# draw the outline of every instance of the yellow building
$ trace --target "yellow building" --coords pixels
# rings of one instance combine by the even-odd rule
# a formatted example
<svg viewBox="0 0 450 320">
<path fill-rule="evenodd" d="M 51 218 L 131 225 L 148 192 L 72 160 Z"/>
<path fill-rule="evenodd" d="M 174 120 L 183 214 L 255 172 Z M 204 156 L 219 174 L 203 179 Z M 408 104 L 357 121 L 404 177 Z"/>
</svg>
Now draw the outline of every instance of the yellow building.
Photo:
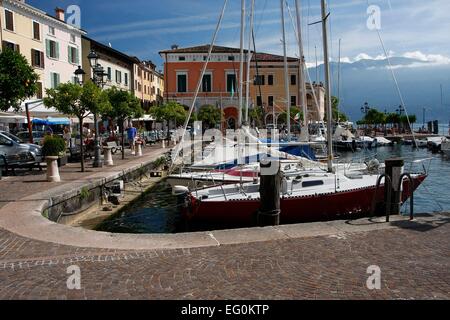
<svg viewBox="0 0 450 320">
<path fill-rule="evenodd" d="M 153 68 L 152 72 L 151 87 L 152 85 L 151 94 L 152 103 L 158 105 L 162 104 L 163 103 L 164 91 L 164 75 L 158 71 L 154 68 Z"/>
<path fill-rule="evenodd" d="M 0 29 L 1 49 L 9 48 L 22 54 L 33 67 L 35 71 L 39 76 L 38 87 L 38 92 L 35 98 L 42 99 L 45 78 L 44 69 L 44 54 L 45 50 L 44 41 L 44 26 L 40 21 L 46 13 L 27 5 L 23 1 L 4 0 L 0 0 Z"/>
<path fill-rule="evenodd" d="M 273 117 L 275 114 L 275 122 L 279 115 L 287 110 L 285 85 L 284 56 L 262 53 L 258 53 L 252 57 L 252 62 L 250 68 L 250 77 L 252 83 L 250 85 L 250 96 L 254 106 L 264 107 L 266 118 L 265 123 L 273 123 Z M 324 96 L 325 92 L 323 86 L 314 84 L 306 83 L 307 111 L 307 121 L 322 121 L 324 116 Z M 300 107 L 299 89 L 300 87 L 300 77 L 299 60 L 288 56 L 289 105 Z M 312 89 L 313 87 L 318 101 L 319 108 L 315 105 Z M 293 119 L 296 116 L 292 114 Z"/>
<path fill-rule="evenodd" d="M 162 103 L 163 98 L 164 86 L 163 75 L 156 71 L 156 66 L 150 61 L 141 61 L 137 58 L 134 57 L 135 62 L 133 67 L 134 69 L 134 90 L 135 96 L 139 98 L 142 102 L 143 110 L 148 110 L 151 106 L 156 105 Z"/>
</svg>

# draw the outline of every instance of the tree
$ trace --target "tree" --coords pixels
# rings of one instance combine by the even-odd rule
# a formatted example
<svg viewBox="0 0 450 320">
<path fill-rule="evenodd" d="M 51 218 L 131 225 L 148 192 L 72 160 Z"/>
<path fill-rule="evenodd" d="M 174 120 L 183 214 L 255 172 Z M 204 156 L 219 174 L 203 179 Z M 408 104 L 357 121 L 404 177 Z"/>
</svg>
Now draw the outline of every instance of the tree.
<svg viewBox="0 0 450 320">
<path fill-rule="evenodd" d="M 113 87 L 104 91 L 107 93 L 111 107 L 110 111 L 106 115 L 112 118 L 117 120 L 119 127 L 121 135 L 122 159 L 126 158 L 125 157 L 124 148 L 124 122 L 128 119 L 134 117 L 139 118 L 144 114 L 140 101 L 134 95 L 127 91 L 120 90 L 115 87 Z"/>
<path fill-rule="evenodd" d="M 262 128 L 264 125 L 263 115 L 263 111 L 262 108 L 258 107 L 254 107 L 249 110 L 249 118 L 252 124 L 256 127 Z"/>
<path fill-rule="evenodd" d="M 409 116 L 403 115 L 399 117 L 399 121 L 402 125 L 402 127 L 406 126 L 410 132 L 411 130 L 412 132 L 410 125 L 408 124 L 412 124 L 416 122 L 417 120 L 417 119 L 416 115 L 411 115 Z M 409 121 L 408 120 L 409 117 Z"/>
<path fill-rule="evenodd" d="M 174 121 L 176 127 L 176 123 L 182 123 L 186 120 L 187 112 L 184 107 L 176 102 L 171 101 L 161 106 L 154 106 L 150 108 L 149 113 L 156 118 L 157 121 L 167 121 L 168 124 L 167 129 L 167 138 L 169 138 L 169 122 Z"/>
<path fill-rule="evenodd" d="M 197 120 L 202 122 L 206 124 L 208 128 L 215 128 L 218 123 L 219 125 L 224 115 L 222 110 L 221 109 L 211 105 L 205 105 L 201 107 L 200 108 L 197 115 Z"/>
<path fill-rule="evenodd" d="M 19 53 L 7 48 L 0 53 L 0 111 L 7 111 L 10 107 L 19 112 L 22 101 L 35 95 L 37 91 L 37 83 L 39 77 L 28 63 L 25 57 Z"/>
<path fill-rule="evenodd" d="M 91 81 L 87 81 L 83 86 L 69 82 L 58 85 L 58 87 L 54 89 L 46 89 L 47 96 L 44 100 L 44 105 L 48 108 L 53 107 L 61 113 L 74 116 L 78 118 L 80 126 L 80 142 L 81 170 L 83 173 L 85 169 L 84 162 L 83 120 L 92 112 L 96 112 L 100 113 L 107 112 L 111 108 L 107 95 Z"/>
<path fill-rule="evenodd" d="M 348 118 L 345 113 L 340 112 L 338 108 L 339 104 L 339 100 L 337 97 L 333 96 L 331 97 L 332 109 L 332 115 L 333 121 L 338 122 L 344 121 L 344 122 L 348 120 Z M 327 117 L 327 111 L 325 107 L 325 120 Z"/>
</svg>

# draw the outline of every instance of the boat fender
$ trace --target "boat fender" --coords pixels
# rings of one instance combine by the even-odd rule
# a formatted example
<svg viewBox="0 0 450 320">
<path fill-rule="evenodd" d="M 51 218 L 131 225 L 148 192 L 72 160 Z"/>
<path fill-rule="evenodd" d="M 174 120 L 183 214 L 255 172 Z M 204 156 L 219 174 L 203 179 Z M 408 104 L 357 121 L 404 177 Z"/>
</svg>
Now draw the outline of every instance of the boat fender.
<svg viewBox="0 0 450 320">
<path fill-rule="evenodd" d="M 183 195 L 189 193 L 189 189 L 185 186 L 184 186 L 177 185 L 172 188 L 172 195 L 179 196 L 179 195 Z"/>
<path fill-rule="evenodd" d="M 286 177 L 283 177 L 282 180 L 281 184 L 281 188 L 282 194 L 287 194 L 288 185 Z"/>
</svg>

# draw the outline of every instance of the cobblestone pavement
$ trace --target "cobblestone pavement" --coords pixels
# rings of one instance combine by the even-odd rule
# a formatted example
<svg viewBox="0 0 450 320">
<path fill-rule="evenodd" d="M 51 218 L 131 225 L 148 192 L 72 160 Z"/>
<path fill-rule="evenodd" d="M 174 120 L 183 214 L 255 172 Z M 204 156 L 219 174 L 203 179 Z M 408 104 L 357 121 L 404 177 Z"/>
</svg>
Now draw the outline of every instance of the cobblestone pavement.
<svg viewBox="0 0 450 320">
<path fill-rule="evenodd" d="M 30 240 L 0 229 L 0 299 L 258 299 L 347 299 L 450 299 L 450 245 L 449 241 L 450 217 L 437 223 L 421 225 L 415 228 L 398 228 L 345 234 L 337 236 L 324 236 L 189 249 L 138 251 L 125 251 L 98 249 L 86 249 Z M 381 290 L 367 290 L 366 283 L 368 277 L 367 268 L 375 264 L 381 268 Z M 81 290 L 67 290 L 67 268 L 72 265 L 80 266 L 81 273 Z"/>
<path fill-rule="evenodd" d="M 92 167 L 92 160 L 86 158 L 85 165 L 85 173 L 80 172 L 80 163 L 68 163 L 67 165 L 60 168 L 61 183 L 50 183 L 46 181 L 46 173 L 45 168 L 41 171 L 34 169 L 30 172 L 28 169 L 22 170 L 17 170 L 17 176 L 4 176 L 0 181 L 0 186 L 1 190 L 0 195 L 0 207 L 1 207 L 12 201 L 16 201 L 20 199 L 51 187 L 68 183 L 91 175 L 99 171 L 106 171 L 113 170 L 118 166 L 133 160 L 136 160 L 136 157 L 130 155 L 130 149 L 125 149 L 126 158 L 122 161 L 120 151 L 113 156 L 115 166 L 111 167 L 95 168 Z M 160 144 L 143 148 L 143 155 L 146 155 L 156 151 L 160 148 Z"/>
</svg>

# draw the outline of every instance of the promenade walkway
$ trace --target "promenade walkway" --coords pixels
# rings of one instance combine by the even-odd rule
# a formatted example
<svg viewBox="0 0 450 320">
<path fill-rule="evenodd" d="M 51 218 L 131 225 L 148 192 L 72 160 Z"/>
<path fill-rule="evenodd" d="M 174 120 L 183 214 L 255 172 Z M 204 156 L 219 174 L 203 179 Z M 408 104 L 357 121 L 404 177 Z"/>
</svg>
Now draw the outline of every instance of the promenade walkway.
<svg viewBox="0 0 450 320">
<path fill-rule="evenodd" d="M 33 202 L 35 193 L 54 186 L 46 183 L 41 175 L 31 175 L 24 177 L 6 177 L 0 181 L 0 197 L 4 204 L 0 211 L 0 299 L 450 299 L 450 214 L 424 215 L 411 222 L 401 216 L 392 217 L 390 223 L 384 223 L 383 219 L 325 222 L 264 228 L 206 232 L 174 236 L 114 235 L 53 224 L 38 214 L 31 214 Z M 63 168 L 61 188 L 83 178 L 89 179 L 98 169 L 83 174 L 77 173 L 74 167 Z M 380 290 L 367 288 L 368 267 L 374 265 L 380 267 L 381 285 Z M 67 289 L 70 266 L 79 266 L 81 289 Z M 147 157 L 161 152 L 149 147 Z M 126 162 L 116 163 L 120 166 L 127 166 Z"/>
</svg>

